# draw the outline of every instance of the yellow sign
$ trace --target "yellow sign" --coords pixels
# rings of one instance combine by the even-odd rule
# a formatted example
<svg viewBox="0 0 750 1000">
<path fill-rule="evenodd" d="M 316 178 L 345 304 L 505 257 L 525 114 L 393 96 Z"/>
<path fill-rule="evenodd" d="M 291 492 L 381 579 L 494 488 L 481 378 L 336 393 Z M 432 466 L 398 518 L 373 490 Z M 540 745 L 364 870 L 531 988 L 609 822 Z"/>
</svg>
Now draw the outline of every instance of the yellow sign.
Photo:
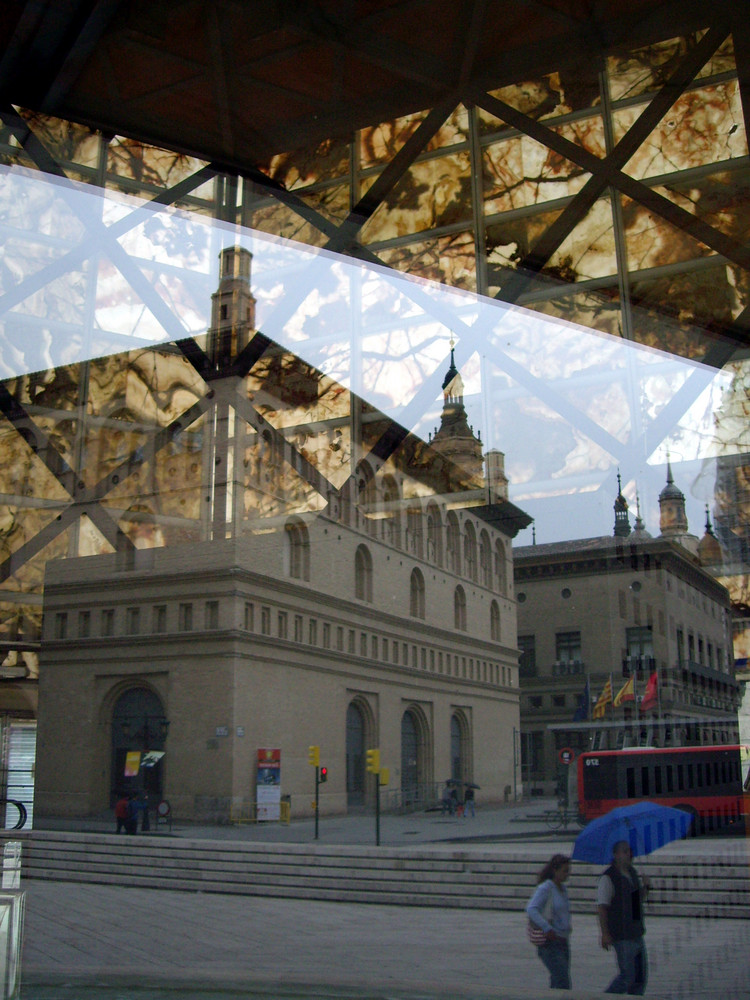
<svg viewBox="0 0 750 1000">
<path fill-rule="evenodd" d="M 138 775 L 140 769 L 141 751 L 128 751 L 126 755 L 124 774 L 125 777 L 134 777 Z"/>
</svg>

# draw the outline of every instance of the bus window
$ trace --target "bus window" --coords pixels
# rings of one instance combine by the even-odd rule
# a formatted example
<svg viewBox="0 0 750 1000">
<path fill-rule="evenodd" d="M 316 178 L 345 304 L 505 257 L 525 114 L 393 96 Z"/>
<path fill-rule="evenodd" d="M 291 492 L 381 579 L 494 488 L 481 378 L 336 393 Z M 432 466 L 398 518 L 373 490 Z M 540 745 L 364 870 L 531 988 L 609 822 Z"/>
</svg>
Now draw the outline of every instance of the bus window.
<svg viewBox="0 0 750 1000">
<path fill-rule="evenodd" d="M 694 786 L 693 775 L 693 767 L 692 763 L 688 763 L 686 766 L 687 788 L 690 789 Z"/>
<path fill-rule="evenodd" d="M 661 794 L 663 790 L 662 787 L 662 769 L 659 765 L 654 768 L 654 794 Z"/>
<path fill-rule="evenodd" d="M 721 767 L 719 762 L 715 760 L 714 765 L 714 784 L 719 785 L 721 781 L 720 768 Z"/>
<path fill-rule="evenodd" d="M 629 766 L 626 770 L 626 783 L 627 787 L 626 792 L 626 798 L 635 798 L 635 787 L 634 768 Z"/>
<path fill-rule="evenodd" d="M 701 762 L 696 762 L 696 787 L 703 787 L 703 766 Z"/>
<path fill-rule="evenodd" d="M 682 791 L 685 787 L 684 780 L 684 764 L 678 764 L 677 768 L 678 786 L 678 790 Z"/>
<path fill-rule="evenodd" d="M 648 767 L 641 767 L 641 795 L 646 796 L 650 795 L 649 788 L 649 771 Z"/>
<path fill-rule="evenodd" d="M 671 792 L 674 790 L 673 786 L 674 782 L 674 773 L 672 764 L 667 764 L 665 768 L 666 776 L 666 781 L 667 791 Z"/>
</svg>

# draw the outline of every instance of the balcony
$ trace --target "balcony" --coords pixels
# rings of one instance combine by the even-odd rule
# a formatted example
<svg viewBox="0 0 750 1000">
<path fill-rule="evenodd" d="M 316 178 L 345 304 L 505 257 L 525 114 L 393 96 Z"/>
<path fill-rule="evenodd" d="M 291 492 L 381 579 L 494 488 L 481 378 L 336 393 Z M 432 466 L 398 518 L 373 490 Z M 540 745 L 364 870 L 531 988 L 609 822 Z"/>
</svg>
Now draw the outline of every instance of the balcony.
<svg viewBox="0 0 750 1000">
<path fill-rule="evenodd" d="M 652 674 L 656 669 L 656 661 L 654 656 L 626 656 L 622 662 L 622 673 L 623 677 L 629 677 L 633 674 Z"/>
<path fill-rule="evenodd" d="M 570 660 L 568 661 L 555 661 L 552 666 L 551 673 L 553 677 L 559 677 L 577 675 L 583 674 L 585 669 L 583 661 L 579 660 Z"/>
</svg>

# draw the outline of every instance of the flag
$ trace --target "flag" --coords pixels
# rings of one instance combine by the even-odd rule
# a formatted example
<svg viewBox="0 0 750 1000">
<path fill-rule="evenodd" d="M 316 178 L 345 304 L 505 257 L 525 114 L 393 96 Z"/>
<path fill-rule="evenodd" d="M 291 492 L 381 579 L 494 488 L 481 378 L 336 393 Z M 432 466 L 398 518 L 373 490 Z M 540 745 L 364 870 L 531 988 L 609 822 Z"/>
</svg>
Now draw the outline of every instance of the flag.
<svg viewBox="0 0 750 1000">
<path fill-rule="evenodd" d="M 606 706 L 613 701 L 611 676 L 605 686 L 594 707 L 592 715 L 594 719 L 601 718 L 605 715 Z"/>
<path fill-rule="evenodd" d="M 590 695 L 589 682 L 588 677 L 582 693 L 578 697 L 578 703 L 573 717 L 573 721 L 588 721 L 589 713 Z"/>
<path fill-rule="evenodd" d="M 657 706 L 657 691 L 658 675 L 656 671 L 649 677 L 640 705 L 641 710 L 643 711 Z"/>
<path fill-rule="evenodd" d="M 632 675 L 623 687 L 618 692 L 614 699 L 613 704 L 616 707 L 624 702 L 633 701 L 635 700 L 634 686 L 634 678 Z"/>
</svg>

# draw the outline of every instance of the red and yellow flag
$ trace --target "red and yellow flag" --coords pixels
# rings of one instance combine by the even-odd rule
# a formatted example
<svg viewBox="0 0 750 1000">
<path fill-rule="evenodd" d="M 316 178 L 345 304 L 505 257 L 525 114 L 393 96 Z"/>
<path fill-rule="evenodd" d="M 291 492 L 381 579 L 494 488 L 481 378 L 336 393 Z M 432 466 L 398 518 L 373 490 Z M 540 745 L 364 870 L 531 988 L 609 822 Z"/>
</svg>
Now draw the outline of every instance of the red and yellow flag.
<svg viewBox="0 0 750 1000">
<path fill-rule="evenodd" d="M 613 703 L 615 708 L 624 702 L 635 701 L 634 684 L 634 678 L 632 675 L 620 690 L 615 697 Z"/>
<path fill-rule="evenodd" d="M 611 677 L 606 683 L 603 690 L 598 699 L 594 707 L 592 715 L 593 719 L 601 718 L 605 716 L 606 706 L 612 702 L 613 698 Z"/>
</svg>

